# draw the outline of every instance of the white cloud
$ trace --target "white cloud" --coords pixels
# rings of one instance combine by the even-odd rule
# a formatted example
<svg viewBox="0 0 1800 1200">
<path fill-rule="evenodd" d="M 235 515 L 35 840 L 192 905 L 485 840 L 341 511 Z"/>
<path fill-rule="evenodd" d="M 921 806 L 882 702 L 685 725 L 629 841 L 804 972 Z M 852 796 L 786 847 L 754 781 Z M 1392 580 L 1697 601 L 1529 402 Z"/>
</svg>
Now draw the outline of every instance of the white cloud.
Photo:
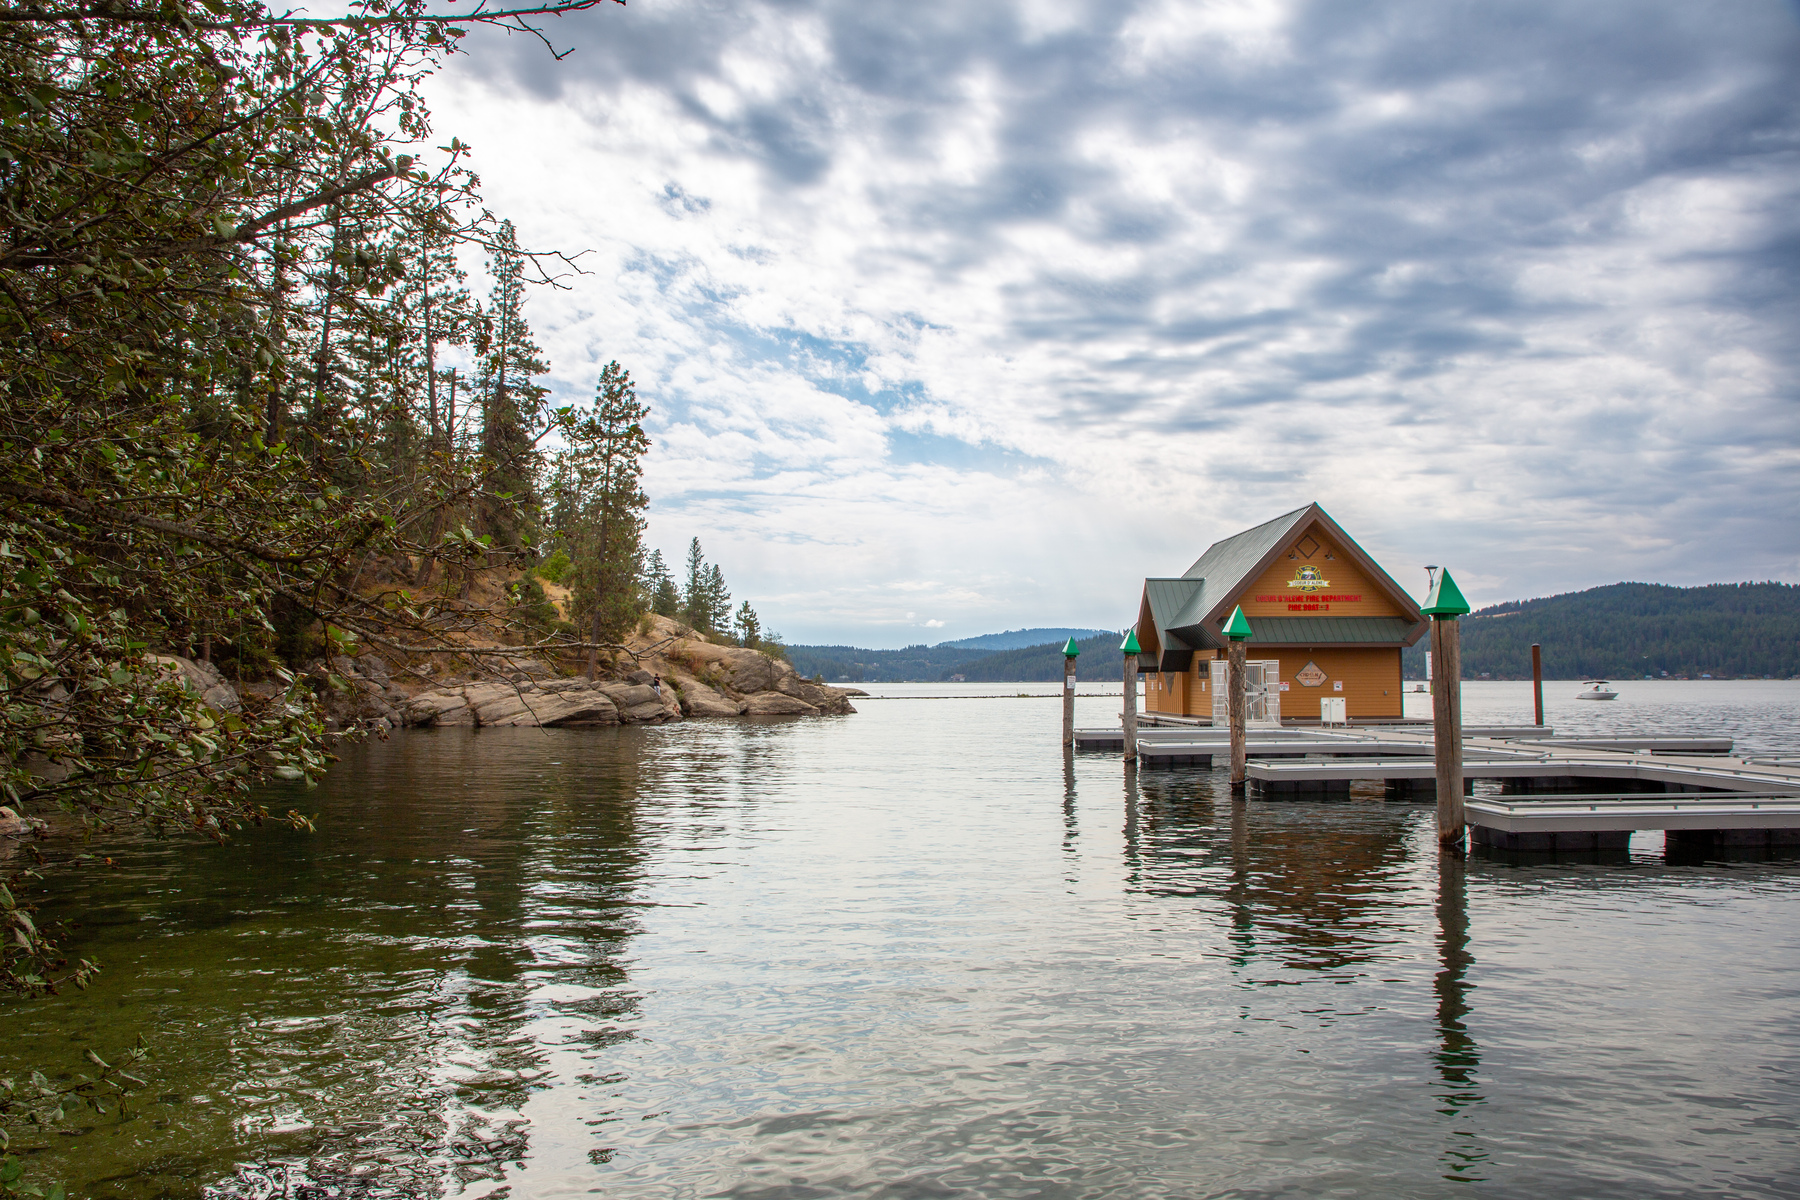
<svg viewBox="0 0 1800 1200">
<path fill-rule="evenodd" d="M 1419 2 L 1380 19 L 1340 6 L 1169 2 L 1134 5 L 800 6 L 649 4 L 575 19 L 578 54 L 560 64 L 490 43 L 437 84 L 438 128 L 475 143 L 491 203 L 536 244 L 591 250 L 569 291 L 535 297 L 530 313 L 564 392 L 586 394 L 600 363 L 618 357 L 654 408 L 651 541 L 669 553 L 697 534 L 736 590 L 792 640 L 897 643 L 922 605 L 954 636 L 1040 623 L 1114 627 L 1131 618 L 1139 576 L 1181 569 L 1212 539 L 1316 497 L 1410 586 L 1424 560 L 1451 562 L 1478 603 L 1632 578 L 1680 582 L 1797 575 L 1800 421 L 1793 394 L 1800 124 L 1780 66 L 1800 44 L 1792 16 L 1773 9 L 1723 23 L 1678 4 L 1539 6 L 1507 15 Z"/>
</svg>

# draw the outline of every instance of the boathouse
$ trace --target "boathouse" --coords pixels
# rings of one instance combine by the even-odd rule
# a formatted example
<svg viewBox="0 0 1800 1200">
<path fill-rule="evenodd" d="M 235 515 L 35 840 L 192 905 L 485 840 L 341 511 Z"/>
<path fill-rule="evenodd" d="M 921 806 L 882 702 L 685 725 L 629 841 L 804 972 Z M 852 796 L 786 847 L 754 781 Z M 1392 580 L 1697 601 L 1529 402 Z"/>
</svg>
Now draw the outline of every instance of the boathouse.
<svg viewBox="0 0 1800 1200">
<path fill-rule="evenodd" d="M 1139 661 L 1144 678 L 1147 711 L 1209 718 L 1214 710 L 1212 662 L 1225 660 L 1228 642 L 1220 630 L 1239 605 L 1251 624 L 1247 658 L 1278 664 L 1268 685 L 1278 690 L 1281 719 L 1318 720 L 1323 698 L 1343 698 L 1348 720 L 1402 716 L 1401 652 L 1424 635 L 1429 625 L 1416 603 L 1316 502 L 1213 544 L 1180 578 L 1145 578 L 1135 632 L 1142 651 Z"/>
</svg>

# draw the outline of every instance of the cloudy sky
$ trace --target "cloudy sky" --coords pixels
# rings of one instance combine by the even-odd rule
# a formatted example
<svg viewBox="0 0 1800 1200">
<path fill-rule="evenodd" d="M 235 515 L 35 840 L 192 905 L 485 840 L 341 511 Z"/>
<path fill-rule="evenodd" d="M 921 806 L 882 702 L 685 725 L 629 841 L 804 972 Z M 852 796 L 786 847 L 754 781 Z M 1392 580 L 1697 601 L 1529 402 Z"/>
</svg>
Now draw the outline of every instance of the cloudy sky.
<svg viewBox="0 0 1800 1200">
<path fill-rule="evenodd" d="M 1129 623 L 1144 574 L 1178 574 L 1212 541 L 1316 498 L 1405 585 L 1423 592 L 1425 562 L 1448 564 L 1477 604 L 1631 579 L 1682 584 L 1800 576 L 1800 8 L 1777 0 L 1406 1 L 918 0 L 635 0 L 551 23 L 560 63 L 531 38 L 485 36 L 432 85 L 438 132 L 473 142 L 489 200 L 532 244 L 590 251 L 569 291 L 534 295 L 528 311 L 566 398 L 590 393 L 599 365 L 617 357 L 653 407 L 650 540 L 673 559 L 697 535 L 732 587 L 791 641 L 891 646 L 1032 625 Z"/>
</svg>

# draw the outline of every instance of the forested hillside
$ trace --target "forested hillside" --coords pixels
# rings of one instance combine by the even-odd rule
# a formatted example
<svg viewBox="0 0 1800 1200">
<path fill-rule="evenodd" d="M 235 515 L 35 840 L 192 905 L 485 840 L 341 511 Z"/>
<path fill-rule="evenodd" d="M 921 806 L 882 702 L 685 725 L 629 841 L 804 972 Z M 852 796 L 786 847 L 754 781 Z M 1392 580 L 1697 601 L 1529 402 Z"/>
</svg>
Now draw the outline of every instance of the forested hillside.
<svg viewBox="0 0 1800 1200">
<path fill-rule="evenodd" d="M 1071 632 L 1093 633 L 1052 628 L 1018 632 L 1058 635 L 1056 640 L 1025 647 L 992 652 L 991 640 L 1015 640 L 1017 633 L 994 634 L 931 646 L 917 645 L 895 650 L 876 650 L 844 646 L 803 645 L 786 647 L 791 662 L 804 677 L 821 677 L 828 682 L 889 682 L 950 680 L 959 674 L 969 681 L 1014 681 L 1062 678 L 1062 648 Z M 1080 679 L 1111 679 L 1119 675 L 1118 646 L 1121 634 L 1105 633 L 1077 642 L 1083 651 Z M 1095 647 L 1104 645 L 1105 654 L 1094 654 Z M 1096 660 L 1103 658 L 1109 664 L 1102 668 Z"/>
<path fill-rule="evenodd" d="M 1555 678 L 1670 676 L 1789 677 L 1800 675 L 1800 586 L 1771 582 L 1711 585 L 1688 588 L 1639 583 L 1623 583 L 1481 609 L 1462 620 L 1462 658 L 1464 678 L 1522 679 L 1531 677 L 1530 645 L 1541 644 L 1545 676 Z M 1406 678 L 1425 678 L 1424 640 L 1405 653 Z"/>
<path fill-rule="evenodd" d="M 788 658 L 804 678 L 821 677 L 828 682 L 892 682 L 937 680 L 962 664 L 983 658 L 984 651 L 947 645 L 932 647 L 917 645 L 895 650 L 879 650 L 836 645 L 797 645 L 787 647 Z"/>
<path fill-rule="evenodd" d="M 1079 640 L 1099 635 L 1105 631 L 1089 628 L 1058 627 L 1036 627 L 943 642 L 938 646 L 992 652 L 1042 646 L 1051 643 L 1064 644 L 1071 635 Z"/>
<path fill-rule="evenodd" d="M 1054 681 L 1064 677 L 1063 641 L 1040 645 L 998 652 L 961 664 L 954 671 L 969 681 L 1014 682 L 1033 681 Z M 1121 678 L 1122 660 L 1120 648 L 1121 633 L 1101 633 L 1076 641 L 1079 651 L 1077 678 L 1082 681 L 1115 681 Z"/>
</svg>

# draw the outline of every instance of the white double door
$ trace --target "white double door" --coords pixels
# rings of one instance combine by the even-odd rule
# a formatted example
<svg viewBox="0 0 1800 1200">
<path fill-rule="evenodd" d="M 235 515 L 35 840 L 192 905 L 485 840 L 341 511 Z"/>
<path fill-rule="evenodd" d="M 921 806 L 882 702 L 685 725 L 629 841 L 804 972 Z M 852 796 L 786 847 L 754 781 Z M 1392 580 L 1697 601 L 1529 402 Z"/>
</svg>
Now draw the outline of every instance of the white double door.
<svg viewBox="0 0 1800 1200">
<path fill-rule="evenodd" d="M 1279 660 L 1246 660 L 1246 726 L 1280 727 Z M 1212 720 L 1215 728 L 1222 728 L 1228 725 L 1228 662 L 1215 659 L 1210 661 L 1210 689 L 1212 696 Z"/>
</svg>

